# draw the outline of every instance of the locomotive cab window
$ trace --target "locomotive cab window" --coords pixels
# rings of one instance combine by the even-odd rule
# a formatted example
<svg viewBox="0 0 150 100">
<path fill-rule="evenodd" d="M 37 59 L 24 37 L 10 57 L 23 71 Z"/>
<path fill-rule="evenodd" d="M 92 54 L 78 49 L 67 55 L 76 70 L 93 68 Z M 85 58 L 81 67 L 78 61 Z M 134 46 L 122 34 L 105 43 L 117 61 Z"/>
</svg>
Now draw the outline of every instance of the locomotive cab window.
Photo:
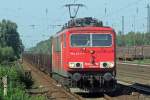
<svg viewBox="0 0 150 100">
<path fill-rule="evenodd" d="M 80 47 L 80 46 L 83 47 L 90 46 L 90 34 L 72 34 L 71 37 L 71 46 L 73 47 L 77 47 L 75 46 Z"/>
<path fill-rule="evenodd" d="M 111 46 L 112 44 L 112 38 L 111 34 L 93 34 L 92 37 L 92 46 Z"/>
<path fill-rule="evenodd" d="M 74 47 L 98 47 L 105 46 L 103 47 L 107 46 L 105 47 L 110 46 L 112 45 L 112 35 L 110 34 L 72 34 L 71 37 L 71 46 Z"/>
</svg>

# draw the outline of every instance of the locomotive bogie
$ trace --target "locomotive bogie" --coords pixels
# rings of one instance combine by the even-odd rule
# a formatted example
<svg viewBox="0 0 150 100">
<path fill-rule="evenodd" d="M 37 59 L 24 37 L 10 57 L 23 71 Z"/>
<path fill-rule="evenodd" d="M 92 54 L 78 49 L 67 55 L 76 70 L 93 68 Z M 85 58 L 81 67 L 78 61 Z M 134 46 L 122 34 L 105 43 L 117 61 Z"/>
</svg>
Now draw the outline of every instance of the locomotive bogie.
<svg viewBox="0 0 150 100">
<path fill-rule="evenodd" d="M 79 88 L 80 90 L 84 90 L 86 92 L 108 92 L 112 91 L 115 87 L 116 81 L 115 76 L 110 72 L 104 73 L 106 72 L 101 73 L 103 72 L 71 72 L 70 74 L 69 72 L 69 77 L 71 81 L 70 82 L 69 84 L 70 88 Z"/>
</svg>

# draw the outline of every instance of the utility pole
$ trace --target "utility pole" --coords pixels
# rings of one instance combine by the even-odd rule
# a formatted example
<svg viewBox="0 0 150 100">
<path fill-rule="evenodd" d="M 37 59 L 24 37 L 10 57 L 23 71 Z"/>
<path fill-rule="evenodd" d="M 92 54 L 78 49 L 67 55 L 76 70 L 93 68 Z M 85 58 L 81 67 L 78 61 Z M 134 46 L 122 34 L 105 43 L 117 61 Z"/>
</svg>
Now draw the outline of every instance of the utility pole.
<svg viewBox="0 0 150 100">
<path fill-rule="evenodd" d="M 136 14 L 135 21 L 136 26 L 135 24 L 136 33 L 137 32 L 141 30 L 138 30 L 138 25 L 139 27 L 138 23 L 139 25 L 138 21 L 138 17 L 139 13 L 138 15 L 139 11 L 139 8 L 137 6 L 136 10 Z"/>
<path fill-rule="evenodd" d="M 124 47 L 126 45 L 125 42 L 124 29 L 124 16 L 122 16 L 122 31 L 121 33 L 123 44 Z"/>
<path fill-rule="evenodd" d="M 150 33 L 150 7 L 148 3 L 147 6 L 147 33 Z"/>
<path fill-rule="evenodd" d="M 108 27 L 108 17 L 107 12 L 107 8 L 105 8 L 105 12 L 106 24 Z"/>
<path fill-rule="evenodd" d="M 105 14 L 106 26 L 108 26 L 108 14 L 107 9 L 108 11 L 107 7 L 107 3 L 105 3 Z"/>
<path fill-rule="evenodd" d="M 122 35 L 124 35 L 124 16 L 122 16 Z"/>
<path fill-rule="evenodd" d="M 135 16 L 133 16 L 133 23 L 134 33 L 137 33 L 135 32 L 136 30 L 135 20 Z"/>
<path fill-rule="evenodd" d="M 46 18 L 45 16 L 46 20 L 46 33 L 49 33 L 48 20 L 48 8 L 46 8 L 45 10 L 45 14 Z"/>
<path fill-rule="evenodd" d="M 136 30 L 135 25 L 135 16 L 133 16 L 133 28 L 134 34 L 133 41 L 134 39 L 133 44 L 135 47 L 136 45 L 136 34 L 135 30 L 136 32 L 135 28 Z M 135 50 L 136 52 L 136 47 Z M 136 55 L 136 54 L 135 53 L 135 55 Z"/>
</svg>

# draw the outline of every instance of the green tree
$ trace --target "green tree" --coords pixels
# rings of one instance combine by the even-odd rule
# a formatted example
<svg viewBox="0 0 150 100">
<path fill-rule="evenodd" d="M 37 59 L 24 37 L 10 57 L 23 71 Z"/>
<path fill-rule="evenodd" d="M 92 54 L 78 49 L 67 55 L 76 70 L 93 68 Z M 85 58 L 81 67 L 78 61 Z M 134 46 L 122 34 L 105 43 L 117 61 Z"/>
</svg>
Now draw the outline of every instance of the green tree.
<svg viewBox="0 0 150 100">
<path fill-rule="evenodd" d="M 11 59 L 13 55 L 14 59 L 16 56 L 16 58 L 20 58 L 20 55 L 23 50 L 23 48 L 24 48 L 18 32 L 17 31 L 17 24 L 8 20 L 2 20 L 2 22 L 0 22 L 0 42 L 1 54 L 2 56 L 0 58 L 1 60 L 5 58 L 10 59 L 6 56 L 10 55 L 9 56 Z"/>
<path fill-rule="evenodd" d="M 14 50 L 13 51 L 12 47 L 5 47 L 1 48 L 0 46 L 0 63 L 4 62 L 8 62 L 14 60 L 15 59 Z"/>
<path fill-rule="evenodd" d="M 38 53 L 47 54 L 51 54 L 51 43 L 52 37 L 50 37 L 50 39 L 43 41 L 39 42 L 36 46 L 29 49 L 29 51 L 31 51 L 33 53 Z M 44 49 L 43 50 L 43 48 L 44 48 Z"/>
<path fill-rule="evenodd" d="M 124 35 L 122 35 L 118 33 L 117 36 L 117 46 L 137 46 L 146 45 L 150 45 L 150 40 L 149 42 L 150 37 L 150 33 L 146 33 L 136 32 L 138 33 L 132 32 L 130 32 Z"/>
</svg>

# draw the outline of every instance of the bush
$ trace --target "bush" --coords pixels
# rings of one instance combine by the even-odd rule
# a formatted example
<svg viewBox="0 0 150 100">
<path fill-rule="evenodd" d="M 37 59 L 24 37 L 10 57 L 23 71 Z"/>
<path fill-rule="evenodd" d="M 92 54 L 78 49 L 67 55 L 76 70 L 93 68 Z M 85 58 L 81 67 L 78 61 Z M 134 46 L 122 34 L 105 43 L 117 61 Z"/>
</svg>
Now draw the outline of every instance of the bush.
<svg viewBox="0 0 150 100">
<path fill-rule="evenodd" d="M 16 60 L 15 59 L 14 51 L 13 51 L 12 47 L 3 47 L 5 48 L 0 47 L 0 63 L 9 62 Z"/>
<path fill-rule="evenodd" d="M 20 75 L 23 75 L 21 69 L 20 71 L 21 67 L 17 65 L 13 66 L 9 67 L 11 66 L 1 65 L 0 66 L 0 77 L 6 76 L 7 74 L 8 78 L 8 91 L 7 95 L 8 94 L 7 96 L 3 96 L 3 86 L 0 80 L 0 100 L 45 100 L 47 99 L 43 96 L 32 96 L 28 94 L 25 91 L 25 87 L 27 87 L 23 84 L 26 84 L 22 82 L 20 78 L 22 77 L 22 78 L 24 77 Z"/>
</svg>

